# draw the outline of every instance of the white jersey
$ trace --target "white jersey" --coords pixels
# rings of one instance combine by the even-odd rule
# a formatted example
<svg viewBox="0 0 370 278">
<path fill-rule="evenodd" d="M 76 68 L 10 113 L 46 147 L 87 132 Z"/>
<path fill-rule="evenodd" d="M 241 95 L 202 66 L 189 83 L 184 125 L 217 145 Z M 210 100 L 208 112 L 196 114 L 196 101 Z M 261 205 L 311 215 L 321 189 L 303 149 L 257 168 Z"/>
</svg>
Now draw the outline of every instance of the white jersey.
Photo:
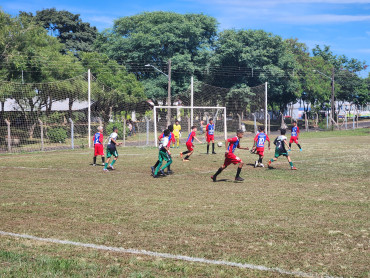
<svg viewBox="0 0 370 278">
<path fill-rule="evenodd" d="M 169 141 L 169 137 L 163 137 L 160 142 L 159 146 L 159 150 L 161 150 L 161 149 L 166 147 L 168 145 Z"/>
<path fill-rule="evenodd" d="M 108 144 L 114 144 L 115 145 L 115 143 L 113 143 L 111 139 L 114 139 L 116 142 L 118 135 L 116 132 L 114 132 L 110 134 Z"/>
<path fill-rule="evenodd" d="M 283 135 L 279 135 L 281 136 L 278 136 L 277 140 L 280 141 L 288 140 L 287 139 L 287 137 Z"/>
</svg>

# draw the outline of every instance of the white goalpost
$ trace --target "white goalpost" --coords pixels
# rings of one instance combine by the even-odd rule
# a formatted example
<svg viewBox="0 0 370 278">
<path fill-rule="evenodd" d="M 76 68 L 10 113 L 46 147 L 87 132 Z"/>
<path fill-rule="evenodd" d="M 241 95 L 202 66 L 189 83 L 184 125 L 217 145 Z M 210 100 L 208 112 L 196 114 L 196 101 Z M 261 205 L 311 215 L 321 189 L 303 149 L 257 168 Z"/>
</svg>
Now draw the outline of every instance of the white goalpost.
<svg viewBox="0 0 370 278">
<path fill-rule="evenodd" d="M 154 132 L 155 146 L 159 145 L 158 144 L 157 120 L 157 109 L 174 109 L 172 108 L 179 109 L 190 109 L 191 113 L 191 125 L 193 125 L 193 110 L 196 109 L 210 109 L 223 110 L 223 125 L 224 135 L 225 141 L 227 138 L 227 124 L 226 111 L 226 107 L 222 107 L 216 106 L 217 107 L 203 106 L 154 106 L 153 110 L 154 124 Z"/>
</svg>

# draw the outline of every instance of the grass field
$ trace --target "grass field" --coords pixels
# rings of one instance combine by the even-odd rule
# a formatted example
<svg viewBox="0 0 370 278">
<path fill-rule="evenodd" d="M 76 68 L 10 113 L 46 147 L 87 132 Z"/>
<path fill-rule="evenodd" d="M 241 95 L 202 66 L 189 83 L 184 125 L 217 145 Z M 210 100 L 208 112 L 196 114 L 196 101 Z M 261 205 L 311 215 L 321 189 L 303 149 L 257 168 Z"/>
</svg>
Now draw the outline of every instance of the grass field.
<svg viewBox="0 0 370 278">
<path fill-rule="evenodd" d="M 92 151 L 87 150 L 9 155 L 0 155 L 0 231 L 117 247 L 141 249 L 151 251 L 279 268 L 289 271 L 299 271 L 320 276 L 369 277 L 370 210 L 369 206 L 370 184 L 370 130 L 361 130 L 301 134 L 302 153 L 294 145 L 291 157 L 299 171 L 291 171 L 284 157 L 273 164 L 274 169 L 252 167 L 257 156 L 241 150 L 236 152 L 247 164 L 241 175 L 246 181 L 237 183 L 233 181 L 237 169 L 232 165 L 219 176 L 220 182 L 213 183 L 210 177 L 223 162 L 223 149 L 217 149 L 218 155 L 205 155 L 205 145 L 196 145 L 196 151 L 187 164 L 180 161 L 178 149 L 173 150 L 174 161 L 172 168 L 174 175 L 154 180 L 150 175 L 150 166 L 157 160 L 156 148 L 119 148 L 120 157 L 115 170 L 104 174 L 101 166 L 91 167 Z M 0 235 L 0 277 L 181 277 L 291 277 L 287 274 L 198 263 L 105 251 Z M 252 147 L 252 139 L 251 135 L 242 139 L 242 144 Z M 274 155 L 272 150 L 266 152 L 265 162 Z"/>
</svg>

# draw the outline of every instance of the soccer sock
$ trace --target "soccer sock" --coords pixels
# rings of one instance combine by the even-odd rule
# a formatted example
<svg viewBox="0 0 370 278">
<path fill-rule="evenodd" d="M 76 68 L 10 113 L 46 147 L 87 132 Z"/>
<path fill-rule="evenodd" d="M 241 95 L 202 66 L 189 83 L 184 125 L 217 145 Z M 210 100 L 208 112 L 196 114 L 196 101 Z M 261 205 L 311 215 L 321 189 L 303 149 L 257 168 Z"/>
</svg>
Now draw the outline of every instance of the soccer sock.
<svg viewBox="0 0 370 278">
<path fill-rule="evenodd" d="M 220 174 L 223 170 L 223 169 L 221 166 L 214 175 L 213 177 L 215 177 Z"/>
<path fill-rule="evenodd" d="M 214 152 L 215 147 L 215 143 L 212 143 L 212 152 Z"/>
<path fill-rule="evenodd" d="M 158 159 L 157 161 L 153 167 L 156 168 L 160 162 Z"/>
<path fill-rule="evenodd" d="M 170 167 L 170 166 L 172 162 L 172 160 L 170 160 L 167 162 L 168 163 L 163 166 L 165 167 L 162 167 L 162 170 L 164 170 L 167 166 L 169 171 Z"/>
<path fill-rule="evenodd" d="M 110 165 L 111 166 L 113 166 L 116 161 L 114 158 Z"/>
<path fill-rule="evenodd" d="M 290 166 L 293 167 L 293 162 L 289 162 Z"/>
<path fill-rule="evenodd" d="M 300 150 L 301 148 L 300 144 L 297 144 L 297 145 L 299 148 Z"/>
<path fill-rule="evenodd" d="M 274 162 L 274 159 L 269 160 L 272 162 L 270 163 Z"/>
<path fill-rule="evenodd" d="M 242 168 L 238 167 L 237 169 L 236 178 L 239 177 L 240 173 Z"/>
<path fill-rule="evenodd" d="M 209 153 L 209 144 L 207 144 L 207 153 Z"/>
<path fill-rule="evenodd" d="M 167 168 L 168 171 L 172 171 L 170 169 L 170 165 L 168 165 Z M 172 161 L 171 162 L 172 164 Z"/>
<path fill-rule="evenodd" d="M 289 148 L 291 148 L 291 143 L 289 143 Z"/>
<path fill-rule="evenodd" d="M 189 157 L 189 155 L 188 155 L 183 159 L 188 159 Z"/>
<path fill-rule="evenodd" d="M 258 161 L 258 163 L 262 163 L 262 158 L 259 158 Z"/>
<path fill-rule="evenodd" d="M 156 168 L 154 174 L 155 177 L 158 173 L 158 171 L 159 171 L 162 164 L 162 162 L 160 162 Z"/>
<path fill-rule="evenodd" d="M 105 163 L 104 169 L 107 169 L 108 165 L 108 163 Z"/>
<path fill-rule="evenodd" d="M 102 159 L 102 163 L 105 163 L 105 157 L 103 156 L 100 158 Z"/>
<path fill-rule="evenodd" d="M 186 151 L 182 153 L 184 155 L 189 153 L 189 151 Z"/>
<path fill-rule="evenodd" d="M 96 156 L 94 156 L 93 159 L 93 164 L 96 164 Z"/>
</svg>

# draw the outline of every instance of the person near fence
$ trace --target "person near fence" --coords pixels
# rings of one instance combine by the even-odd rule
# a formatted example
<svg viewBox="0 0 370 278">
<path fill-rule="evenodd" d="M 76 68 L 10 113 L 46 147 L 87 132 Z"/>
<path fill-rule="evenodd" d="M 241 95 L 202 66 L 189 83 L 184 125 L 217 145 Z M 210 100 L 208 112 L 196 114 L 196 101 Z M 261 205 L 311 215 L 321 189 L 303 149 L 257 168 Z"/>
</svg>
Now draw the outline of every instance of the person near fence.
<svg viewBox="0 0 370 278">
<path fill-rule="evenodd" d="M 244 179 L 240 177 L 240 175 L 244 162 L 238 157 L 234 154 L 236 148 L 247 150 L 249 150 L 249 148 L 248 147 L 242 148 L 240 145 L 240 141 L 243 137 L 244 133 L 242 130 L 238 129 L 235 137 L 227 139 L 225 142 L 226 149 L 225 154 L 225 158 L 224 163 L 211 178 L 215 183 L 216 179 L 219 174 L 226 168 L 231 164 L 235 164 L 234 165 L 238 164 L 237 172 L 235 177 L 235 181 L 243 181 Z"/>
<path fill-rule="evenodd" d="M 163 137 L 161 139 L 159 146 L 159 151 L 158 158 L 159 162 L 156 168 L 155 169 L 153 177 L 158 179 L 158 173 L 161 173 L 163 177 L 164 175 L 165 177 L 164 169 L 170 166 L 172 162 L 171 156 L 168 152 L 170 147 L 170 141 L 169 137 L 171 133 L 167 128 L 163 133 Z M 167 163 L 161 168 L 163 161 L 167 161 Z"/>
<path fill-rule="evenodd" d="M 181 124 L 180 126 L 178 119 L 177 121 L 176 119 L 175 124 L 173 124 L 173 132 L 174 136 L 177 146 L 177 148 L 179 148 L 180 140 L 181 128 Z M 174 142 L 173 144 L 173 148 L 175 146 Z"/>
<path fill-rule="evenodd" d="M 128 127 L 129 133 L 128 131 L 128 136 L 132 136 L 133 134 L 132 135 L 133 129 L 133 125 L 131 120 L 128 120 Z"/>
<path fill-rule="evenodd" d="M 292 170 L 297 170 L 296 166 L 295 168 L 290 158 L 286 149 L 287 146 L 289 151 L 290 150 L 290 146 L 289 148 L 287 141 L 287 137 L 285 135 L 286 133 L 286 129 L 281 129 L 280 131 L 281 135 L 277 137 L 274 141 L 275 146 L 276 144 L 275 151 L 275 155 L 273 159 L 269 160 L 268 165 L 269 168 L 271 168 L 271 164 L 278 159 L 279 156 L 286 156 Z"/>
<path fill-rule="evenodd" d="M 188 150 L 180 153 L 180 157 L 183 158 L 183 161 L 189 161 L 189 157 L 193 154 L 194 150 L 194 146 L 193 141 L 195 139 L 200 143 L 202 143 L 196 136 L 197 127 L 196 126 L 192 126 L 191 128 L 191 132 L 189 133 L 188 138 L 186 142 L 186 146 Z M 184 159 L 183 156 L 183 155 L 186 155 Z"/>
<path fill-rule="evenodd" d="M 209 122 L 206 127 L 206 136 L 205 134 L 207 145 L 207 154 L 209 154 L 209 150 L 210 142 L 212 142 L 212 154 L 216 154 L 215 149 L 214 135 L 215 129 L 215 125 L 212 118 L 211 119 L 210 117 Z"/>
<path fill-rule="evenodd" d="M 114 168 L 113 166 L 118 158 L 118 153 L 116 147 L 122 144 L 117 142 L 118 133 L 118 129 L 117 127 L 113 127 L 113 133 L 110 134 L 106 152 L 107 152 L 107 159 L 103 170 L 106 172 L 108 171 L 108 164 L 110 169 L 114 170 Z M 113 155 L 113 161 L 112 159 L 110 166 L 109 164 L 110 160 Z"/>
<path fill-rule="evenodd" d="M 262 162 L 264 155 L 264 146 L 266 141 L 268 141 L 268 148 L 270 151 L 270 140 L 267 134 L 266 134 L 263 126 L 259 126 L 259 131 L 255 137 L 254 140 L 254 145 L 251 151 L 251 153 L 255 153 L 260 156 L 259 157 L 258 161 L 255 161 L 254 167 L 264 167 L 263 163 Z"/>
<path fill-rule="evenodd" d="M 94 135 L 93 139 L 94 149 L 93 166 L 97 166 L 96 165 L 97 156 L 101 156 L 102 162 L 103 167 L 105 164 L 104 150 L 103 143 L 103 128 L 104 127 L 100 126 L 97 128 L 98 132 Z"/>
<path fill-rule="evenodd" d="M 201 135 L 204 134 L 204 122 L 202 119 L 200 122 L 200 133 Z"/>
<path fill-rule="evenodd" d="M 169 125 L 168 128 L 168 129 L 170 132 L 168 143 L 167 148 L 168 146 L 168 150 L 167 152 L 171 159 L 172 159 L 171 155 L 170 150 L 171 143 L 173 143 L 174 145 L 175 139 L 173 132 L 173 125 Z M 159 165 L 160 161 L 161 160 L 157 160 L 157 161 L 154 166 L 151 167 L 152 174 L 154 177 L 154 172 L 157 166 Z M 171 166 L 170 164 L 167 168 L 167 175 L 173 174 L 173 171 L 171 171 L 170 166 Z M 164 136 L 164 132 L 158 137 L 158 141 L 161 142 L 161 141 Z"/>
<path fill-rule="evenodd" d="M 290 149 L 293 142 L 296 143 L 300 150 L 301 152 L 302 150 L 302 149 L 299 143 L 298 142 L 299 131 L 299 127 L 297 126 L 297 122 L 295 119 L 293 122 L 293 127 L 291 129 L 291 135 L 289 143 L 289 147 Z"/>
</svg>

